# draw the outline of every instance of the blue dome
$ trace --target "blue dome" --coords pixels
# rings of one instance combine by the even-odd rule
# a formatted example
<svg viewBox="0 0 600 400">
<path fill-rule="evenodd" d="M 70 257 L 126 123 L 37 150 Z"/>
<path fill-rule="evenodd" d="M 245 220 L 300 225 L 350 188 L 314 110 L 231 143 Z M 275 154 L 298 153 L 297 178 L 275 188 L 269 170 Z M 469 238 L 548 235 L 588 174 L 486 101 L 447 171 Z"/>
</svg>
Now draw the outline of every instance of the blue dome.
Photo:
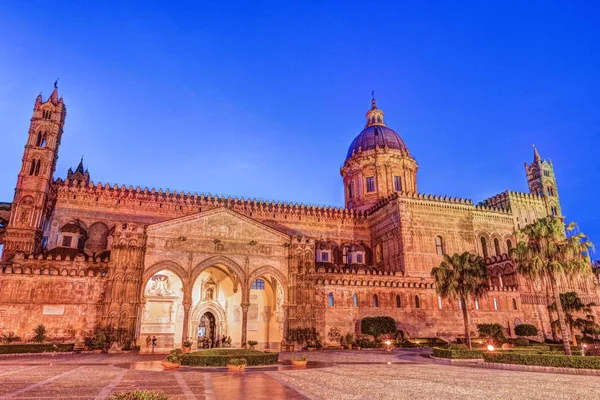
<svg viewBox="0 0 600 400">
<path fill-rule="evenodd" d="M 364 129 L 354 140 L 349 147 L 346 159 L 350 158 L 354 152 L 358 152 L 360 147 L 360 151 L 371 150 L 380 147 L 382 148 L 386 146 L 391 149 L 402 150 L 408 151 L 407 146 L 398 134 L 393 130 L 383 125 L 371 125 Z"/>
</svg>

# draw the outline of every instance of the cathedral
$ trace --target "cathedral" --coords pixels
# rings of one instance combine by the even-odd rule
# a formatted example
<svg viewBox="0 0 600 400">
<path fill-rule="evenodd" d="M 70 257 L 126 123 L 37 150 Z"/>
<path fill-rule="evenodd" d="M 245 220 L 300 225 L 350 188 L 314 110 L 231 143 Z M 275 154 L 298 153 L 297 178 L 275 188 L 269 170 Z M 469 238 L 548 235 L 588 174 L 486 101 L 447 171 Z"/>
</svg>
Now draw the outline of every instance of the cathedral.
<svg viewBox="0 0 600 400">
<path fill-rule="evenodd" d="M 430 272 L 446 255 L 469 250 L 484 257 L 490 273 L 490 292 L 471 303 L 473 331 L 477 323 L 501 323 L 509 336 L 520 322 L 532 324 L 551 337 L 545 285 L 518 276 L 507 252 L 516 242 L 515 231 L 539 218 L 550 215 L 562 216 L 553 164 L 534 149 L 532 162 L 524 165 L 530 192 L 504 191 L 482 202 L 418 192 L 417 163 L 401 136 L 385 124 L 384 113 L 373 98 L 364 127 L 349 146 L 341 172 L 345 197 L 345 207 L 318 206 L 110 184 L 95 182 L 82 163 L 55 178 L 55 171 L 67 110 L 56 86 L 49 98 L 36 97 L 16 184 L 14 200 L 0 205 L 0 244 L 3 248 L 0 266 L 0 333 L 13 332 L 25 339 L 32 337 L 35 325 L 45 324 L 50 338 L 80 341 L 97 327 L 113 329 L 121 338 L 142 342 L 150 335 L 157 337 L 158 349 L 173 349 L 189 339 L 197 346 L 200 341 L 230 336 L 234 346 L 256 340 L 261 348 L 278 349 L 282 340 L 317 338 L 324 344 L 339 344 L 340 335 L 359 332 L 360 319 L 369 316 L 391 316 L 406 338 L 436 337 L 451 339 L 464 333 L 461 304 L 438 297 Z M 561 291 L 577 291 L 584 302 L 599 303 L 600 284 L 592 277 L 581 277 L 563 286 Z"/>
</svg>

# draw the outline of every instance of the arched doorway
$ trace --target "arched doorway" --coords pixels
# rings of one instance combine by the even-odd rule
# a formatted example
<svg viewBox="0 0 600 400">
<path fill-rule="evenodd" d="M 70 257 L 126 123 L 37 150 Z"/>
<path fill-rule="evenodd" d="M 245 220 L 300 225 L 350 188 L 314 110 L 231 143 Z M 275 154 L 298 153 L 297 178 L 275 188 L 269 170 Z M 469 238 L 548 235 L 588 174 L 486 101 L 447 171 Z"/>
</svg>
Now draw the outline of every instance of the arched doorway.
<svg viewBox="0 0 600 400">
<path fill-rule="evenodd" d="M 210 312 L 205 312 L 201 317 L 198 326 L 198 330 L 197 334 L 198 338 L 198 348 L 205 348 L 214 347 L 216 342 L 216 325 L 215 316 Z"/>
</svg>

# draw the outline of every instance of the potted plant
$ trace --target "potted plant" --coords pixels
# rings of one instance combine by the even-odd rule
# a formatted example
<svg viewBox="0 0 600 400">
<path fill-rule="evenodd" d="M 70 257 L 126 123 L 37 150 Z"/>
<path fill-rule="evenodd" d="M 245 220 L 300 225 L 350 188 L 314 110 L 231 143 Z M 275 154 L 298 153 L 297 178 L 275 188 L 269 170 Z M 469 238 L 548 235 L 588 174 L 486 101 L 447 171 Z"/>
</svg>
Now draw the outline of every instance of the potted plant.
<svg viewBox="0 0 600 400">
<path fill-rule="evenodd" d="M 182 346 L 183 353 L 187 354 L 190 353 L 192 345 L 192 342 L 186 340 L 186 341 L 183 342 L 183 348 Z"/>
<path fill-rule="evenodd" d="M 314 351 L 316 350 L 316 346 L 314 341 L 310 340 L 307 343 L 307 350 L 310 351 Z"/>
<path fill-rule="evenodd" d="M 86 351 L 91 351 L 93 348 L 93 337 L 89 336 L 88 336 L 84 338 L 84 347 Z"/>
<path fill-rule="evenodd" d="M 244 358 L 233 358 L 227 361 L 227 366 L 229 371 L 244 371 L 247 364 L 247 360 Z"/>
<path fill-rule="evenodd" d="M 349 332 L 349 333 L 346 334 L 346 342 L 348 350 L 353 348 L 354 336 L 353 334 Z"/>
<path fill-rule="evenodd" d="M 91 342 L 91 348 L 94 354 L 99 354 L 102 352 L 106 342 L 106 337 L 102 331 L 98 329 L 97 329 Z"/>
<path fill-rule="evenodd" d="M 250 349 L 255 349 L 255 347 L 258 343 L 257 341 L 251 340 L 249 341 L 248 342 L 248 343 L 250 347 Z"/>
<path fill-rule="evenodd" d="M 243 342 L 241 346 L 244 350 L 245 349 L 248 347 L 246 342 Z"/>
<path fill-rule="evenodd" d="M 294 356 L 291 361 L 292 365 L 296 366 L 300 366 L 304 367 L 307 365 L 307 361 L 306 357 L 302 356 Z"/>
<path fill-rule="evenodd" d="M 132 348 L 131 344 L 131 340 L 130 339 L 126 339 L 124 344 L 121 350 L 126 353 L 127 353 L 131 352 Z"/>
<path fill-rule="evenodd" d="M 169 355 L 166 359 L 162 361 L 162 366 L 166 369 L 173 369 L 178 368 L 181 364 L 181 360 L 184 354 L 182 350 L 180 349 L 175 349 L 170 351 Z"/>
</svg>

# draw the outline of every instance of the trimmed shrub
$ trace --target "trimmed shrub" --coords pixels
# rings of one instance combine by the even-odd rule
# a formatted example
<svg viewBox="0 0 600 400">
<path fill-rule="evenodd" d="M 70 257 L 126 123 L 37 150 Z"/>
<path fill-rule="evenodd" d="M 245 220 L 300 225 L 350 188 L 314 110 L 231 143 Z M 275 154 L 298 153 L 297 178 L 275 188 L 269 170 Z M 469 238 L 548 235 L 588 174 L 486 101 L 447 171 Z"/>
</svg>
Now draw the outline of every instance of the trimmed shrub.
<svg viewBox="0 0 600 400">
<path fill-rule="evenodd" d="M 551 344 L 549 345 L 548 346 L 550 351 L 553 352 L 564 352 L 564 346 L 561 344 Z M 571 345 L 570 347 L 572 352 L 575 353 L 579 351 L 581 351 L 580 350 L 579 346 L 573 346 Z"/>
<path fill-rule="evenodd" d="M 520 336 L 521 337 L 517 337 L 513 342 L 515 346 L 523 346 L 521 347 L 528 346 L 530 344 L 528 339 Z"/>
<path fill-rule="evenodd" d="M 531 354 L 507 352 L 501 353 L 484 353 L 483 357 L 486 362 L 495 363 L 500 363 L 524 365 L 529 365 L 555 367 L 582 369 L 600 369 L 600 357 L 591 357 L 571 356 L 547 354 Z"/>
<path fill-rule="evenodd" d="M 448 344 L 446 348 L 450 350 L 469 350 L 469 349 L 466 344 Z"/>
<path fill-rule="evenodd" d="M 119 393 L 109 397 L 107 400 L 168 400 L 168 396 L 166 394 L 154 391 L 149 391 L 136 389 L 136 390 L 125 392 Z"/>
<path fill-rule="evenodd" d="M 265 353 L 257 350 L 247 349 L 210 349 L 208 350 L 203 350 L 191 353 L 183 356 L 181 362 L 182 365 L 193 366 L 213 366 L 217 367 L 226 366 L 230 360 L 237 358 L 244 358 L 249 366 L 277 364 L 279 353 Z"/>
<path fill-rule="evenodd" d="M 244 358 L 233 358 L 229 360 L 227 364 L 229 365 L 238 366 L 243 365 L 247 365 L 247 360 Z"/>
<path fill-rule="evenodd" d="M 515 326 L 514 331 L 517 336 L 537 336 L 538 334 L 538 330 L 534 325 L 528 324 L 520 324 L 520 325 Z"/>
<path fill-rule="evenodd" d="M 0 354 L 9 354 L 32 353 L 62 352 L 72 352 L 75 344 L 9 344 L 7 345 L 0 345 Z"/>
<path fill-rule="evenodd" d="M 445 349 L 434 347 L 433 350 L 433 356 L 438 358 L 459 359 L 481 359 L 484 351 L 480 350 L 459 350 Z"/>
<path fill-rule="evenodd" d="M 391 317 L 380 316 L 382 317 L 366 317 L 361 320 L 361 333 L 374 336 L 376 338 L 381 335 L 386 334 L 394 334 L 397 332 L 396 321 Z"/>
</svg>

